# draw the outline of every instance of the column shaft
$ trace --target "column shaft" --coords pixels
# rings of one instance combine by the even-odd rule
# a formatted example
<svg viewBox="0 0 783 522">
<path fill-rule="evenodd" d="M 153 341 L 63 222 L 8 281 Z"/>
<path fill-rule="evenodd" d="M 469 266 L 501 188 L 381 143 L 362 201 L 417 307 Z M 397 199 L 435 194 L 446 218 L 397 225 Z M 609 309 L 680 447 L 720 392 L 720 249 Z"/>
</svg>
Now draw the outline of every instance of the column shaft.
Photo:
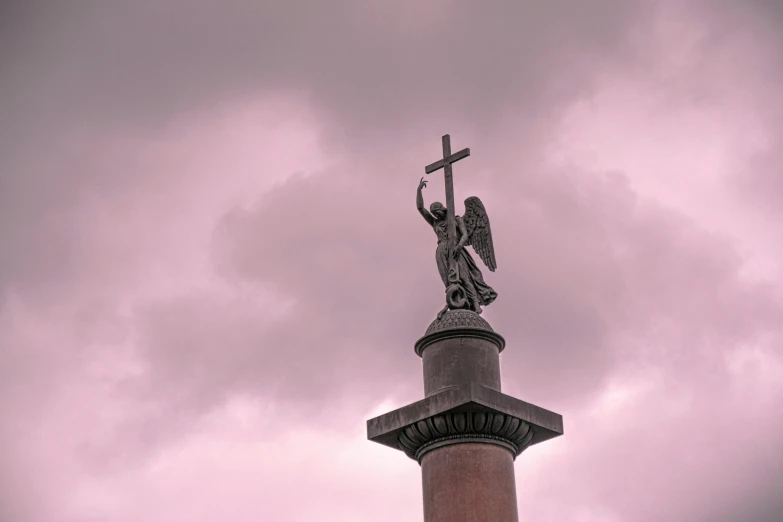
<svg viewBox="0 0 783 522">
<path fill-rule="evenodd" d="M 424 454 L 421 464 L 423 486 L 424 522 L 518 522 L 513 457 L 509 450 L 492 444 L 482 443 L 464 443 L 445 446 Z"/>
</svg>

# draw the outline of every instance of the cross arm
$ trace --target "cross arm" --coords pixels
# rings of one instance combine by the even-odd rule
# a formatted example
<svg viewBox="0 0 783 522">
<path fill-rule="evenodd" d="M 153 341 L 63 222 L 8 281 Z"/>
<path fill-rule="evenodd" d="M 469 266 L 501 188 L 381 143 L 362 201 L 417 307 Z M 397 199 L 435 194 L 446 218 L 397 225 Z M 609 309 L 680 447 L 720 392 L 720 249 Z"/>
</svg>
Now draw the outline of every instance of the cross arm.
<svg viewBox="0 0 783 522">
<path fill-rule="evenodd" d="M 442 168 L 447 164 L 454 163 L 469 156 L 470 154 L 470 148 L 466 148 L 447 157 L 429 165 L 425 167 L 425 173 L 429 174 Z"/>
</svg>

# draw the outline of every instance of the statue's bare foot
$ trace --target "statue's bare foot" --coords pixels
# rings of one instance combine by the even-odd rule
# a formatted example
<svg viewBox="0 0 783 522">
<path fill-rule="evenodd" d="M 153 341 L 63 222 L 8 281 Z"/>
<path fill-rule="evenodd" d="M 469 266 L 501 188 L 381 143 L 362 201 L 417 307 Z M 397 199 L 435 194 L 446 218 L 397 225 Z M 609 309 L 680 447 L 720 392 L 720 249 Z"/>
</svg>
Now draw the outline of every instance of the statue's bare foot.
<svg viewBox="0 0 783 522">
<path fill-rule="evenodd" d="M 479 306 L 478 305 L 475 311 L 476 313 L 480 315 L 483 311 L 481 307 Z"/>
<path fill-rule="evenodd" d="M 447 304 L 437 315 L 437 320 L 441 320 L 442 316 L 447 312 L 449 308 Z"/>
</svg>

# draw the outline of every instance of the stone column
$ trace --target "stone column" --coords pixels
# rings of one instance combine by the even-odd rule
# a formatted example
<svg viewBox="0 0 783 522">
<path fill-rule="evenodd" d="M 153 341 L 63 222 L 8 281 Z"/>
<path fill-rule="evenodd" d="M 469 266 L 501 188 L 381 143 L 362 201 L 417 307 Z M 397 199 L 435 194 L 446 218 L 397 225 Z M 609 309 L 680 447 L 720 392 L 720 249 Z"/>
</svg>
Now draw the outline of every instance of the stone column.
<svg viewBox="0 0 783 522">
<path fill-rule="evenodd" d="M 481 436 L 483 427 L 476 424 L 487 422 L 486 413 L 468 412 L 463 414 L 449 416 L 454 426 L 449 437 L 417 456 L 421 465 L 425 522 L 483 521 L 514 522 L 518 520 L 513 462 L 516 455 L 515 448 L 500 440 Z M 429 397 L 446 389 L 474 383 L 501 392 L 499 355 L 505 345 L 501 336 L 490 332 L 491 328 L 480 316 L 468 311 L 452 311 L 431 325 L 426 334 L 416 345 L 416 353 L 422 357 L 425 396 Z M 452 332 L 452 327 L 464 328 L 473 325 L 475 332 Z M 464 422 L 464 430 L 458 430 L 457 426 Z"/>
<path fill-rule="evenodd" d="M 477 313 L 465 310 L 452 310 L 431 324 L 424 336 L 414 345 L 423 362 L 425 399 L 368 421 L 368 438 L 402 451 L 421 465 L 425 522 L 518 522 L 514 469 L 514 459 L 529 446 L 563 434 L 562 416 L 501 393 L 499 355 L 506 343 Z"/>
<path fill-rule="evenodd" d="M 428 453 L 422 457 L 421 463 L 423 490 L 424 522 L 486 521 L 509 522 L 517 522 L 517 504 L 512 453 L 507 449 L 495 445 L 478 443 L 462 443 L 442 447 Z"/>
</svg>

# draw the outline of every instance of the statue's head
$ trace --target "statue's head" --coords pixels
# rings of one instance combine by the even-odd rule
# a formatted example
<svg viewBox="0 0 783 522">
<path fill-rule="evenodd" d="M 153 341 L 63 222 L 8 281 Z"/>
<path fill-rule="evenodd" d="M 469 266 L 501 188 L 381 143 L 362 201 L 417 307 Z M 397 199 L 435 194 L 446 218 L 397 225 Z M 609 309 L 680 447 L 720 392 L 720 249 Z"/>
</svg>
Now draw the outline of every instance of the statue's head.
<svg viewBox="0 0 783 522">
<path fill-rule="evenodd" d="M 430 207 L 430 211 L 437 220 L 445 219 L 447 214 L 447 209 L 442 203 L 438 202 L 433 202 Z"/>
</svg>

